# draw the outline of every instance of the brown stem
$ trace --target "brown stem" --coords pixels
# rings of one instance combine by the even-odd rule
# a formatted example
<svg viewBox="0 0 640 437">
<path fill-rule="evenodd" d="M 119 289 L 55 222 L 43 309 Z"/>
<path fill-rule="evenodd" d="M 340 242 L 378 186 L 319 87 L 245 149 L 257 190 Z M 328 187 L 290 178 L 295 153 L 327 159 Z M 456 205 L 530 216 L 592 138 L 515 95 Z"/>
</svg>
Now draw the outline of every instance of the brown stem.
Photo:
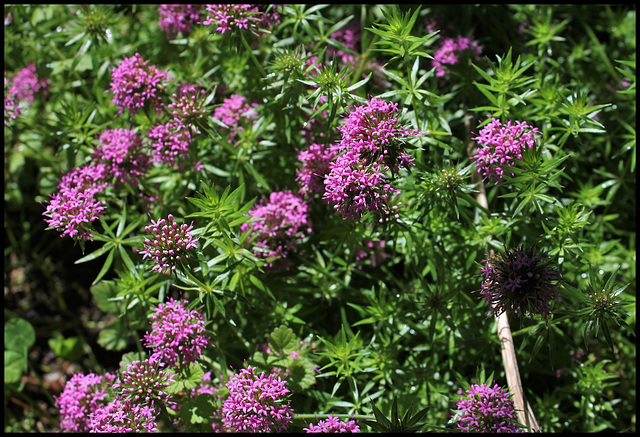
<svg viewBox="0 0 640 437">
<path fill-rule="evenodd" d="M 514 344 L 507 315 L 505 311 L 496 317 L 499 341 L 500 339 L 502 357 L 509 390 L 513 397 L 514 404 L 518 415 L 519 422 L 526 427 L 529 432 L 541 432 L 530 405 L 525 398 L 518 367 Z M 473 182 L 478 184 L 478 192 L 476 198 L 479 204 L 488 210 L 488 202 L 484 184 L 477 173 L 473 172 L 472 175 Z M 468 135 L 467 141 L 468 147 L 467 152 L 470 157 L 475 154 L 475 144 L 470 140 L 471 132 L 471 125 L 472 117 L 467 114 L 465 121 L 466 131 Z M 489 247 L 489 256 L 493 256 L 493 250 Z"/>
</svg>

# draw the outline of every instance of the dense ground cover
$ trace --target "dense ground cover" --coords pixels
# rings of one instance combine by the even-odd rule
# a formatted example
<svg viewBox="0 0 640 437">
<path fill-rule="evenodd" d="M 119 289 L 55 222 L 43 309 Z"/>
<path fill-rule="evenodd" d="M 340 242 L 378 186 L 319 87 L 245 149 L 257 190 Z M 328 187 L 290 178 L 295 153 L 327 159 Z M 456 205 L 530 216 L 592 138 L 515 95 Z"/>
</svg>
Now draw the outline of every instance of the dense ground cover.
<svg viewBox="0 0 640 437">
<path fill-rule="evenodd" d="M 165 431 L 492 431 L 635 431 L 636 367 L 635 6 L 609 5 L 291 5 L 4 5 L 5 133 L 5 431 L 112 431 L 117 428 Z"/>
</svg>

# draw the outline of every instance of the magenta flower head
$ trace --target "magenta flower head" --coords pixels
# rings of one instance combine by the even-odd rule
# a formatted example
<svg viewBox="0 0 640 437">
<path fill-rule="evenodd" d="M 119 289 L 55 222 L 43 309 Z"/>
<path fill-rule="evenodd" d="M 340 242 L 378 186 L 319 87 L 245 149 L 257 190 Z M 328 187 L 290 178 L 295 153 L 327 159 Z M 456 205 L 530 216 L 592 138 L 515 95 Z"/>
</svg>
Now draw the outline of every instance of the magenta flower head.
<svg viewBox="0 0 640 437">
<path fill-rule="evenodd" d="M 36 73 L 36 66 L 31 62 L 28 66 L 20 70 L 13 79 L 11 86 L 18 100 L 25 101 L 30 104 L 34 101 L 36 93 L 48 86 L 48 82 L 45 80 L 39 79 Z"/>
<path fill-rule="evenodd" d="M 247 214 L 262 220 L 251 223 L 245 223 L 241 225 L 241 232 L 251 231 L 255 246 L 260 249 L 255 251 L 256 256 L 263 258 L 286 258 L 288 254 L 296 248 L 299 240 L 311 233 L 312 229 L 309 219 L 309 207 L 302 198 L 288 190 L 271 193 L 268 199 L 264 199 L 250 210 Z M 287 269 L 289 265 L 281 259 L 268 263 L 268 267 Z"/>
<path fill-rule="evenodd" d="M 152 152 L 152 160 L 159 163 L 177 167 L 181 160 L 189 156 L 189 147 L 192 141 L 191 133 L 188 127 L 179 121 L 173 120 L 165 124 L 160 124 L 151 128 L 147 134 L 147 138 Z"/>
<path fill-rule="evenodd" d="M 149 65 L 150 61 L 144 61 L 139 53 L 135 53 L 132 57 L 128 58 L 125 55 L 124 59 L 118 66 L 111 69 L 112 75 L 111 87 L 110 91 L 113 95 L 112 101 L 118 106 L 118 115 L 128 109 L 133 115 L 141 108 L 150 106 L 158 110 L 162 107 L 161 98 L 161 94 L 164 89 L 162 82 L 169 80 L 167 71 L 160 71 L 157 67 Z"/>
<path fill-rule="evenodd" d="M 279 22 L 279 14 L 273 10 L 270 12 L 265 12 L 260 9 L 260 5 L 250 4 L 206 4 L 207 18 L 201 23 L 205 25 L 215 25 L 217 31 L 223 34 L 227 31 L 232 31 L 238 29 L 250 29 L 255 32 L 258 31 L 268 30 Z"/>
<path fill-rule="evenodd" d="M 558 296 L 557 286 L 562 279 L 558 269 L 552 266 L 547 253 L 535 255 L 534 250 L 522 247 L 489 256 L 485 261 L 480 276 L 484 278 L 479 296 L 490 304 L 491 313 L 496 316 L 506 312 L 517 317 L 528 313 L 532 319 L 535 314 L 540 314 L 546 319 L 551 311 L 551 304 Z"/>
<path fill-rule="evenodd" d="M 456 403 L 457 411 L 453 418 L 457 423 L 458 428 L 465 432 L 500 432 L 517 433 L 522 432 L 517 423 L 516 410 L 508 392 L 496 384 L 492 387 L 483 384 L 479 385 L 473 384 L 463 397 Z M 458 394 L 463 395 L 461 389 Z"/>
<path fill-rule="evenodd" d="M 356 433 L 360 431 L 357 420 L 350 420 L 347 422 L 342 421 L 336 417 L 328 415 L 326 419 L 318 421 L 317 425 L 311 424 L 306 428 L 302 429 L 307 433 Z"/>
<path fill-rule="evenodd" d="M 448 38 L 444 39 L 439 49 L 433 54 L 433 65 L 436 70 L 436 76 L 439 77 L 446 75 L 449 71 L 447 67 L 448 66 L 456 64 L 459 60 L 459 56 L 466 53 L 476 57 L 481 55 L 482 49 L 474 39 L 460 36 L 456 38 Z"/>
<path fill-rule="evenodd" d="M 4 82 L 4 121 L 5 125 L 10 124 L 12 120 L 18 119 L 20 112 L 20 108 L 15 89 L 11 85 L 11 81 L 6 77 L 6 73 L 5 71 Z"/>
<path fill-rule="evenodd" d="M 151 333 L 147 332 L 144 337 L 145 346 L 152 348 L 153 352 L 151 356 L 153 360 L 160 361 L 170 367 L 181 367 L 197 360 L 210 342 L 210 338 L 205 329 L 204 317 L 199 311 L 186 309 L 187 301 L 176 301 L 171 297 L 167 303 L 160 303 L 154 310 L 151 325 Z"/>
<path fill-rule="evenodd" d="M 76 238 L 93 240 L 90 223 L 104 215 L 106 208 L 106 202 L 97 198 L 108 185 L 105 181 L 107 170 L 105 164 L 87 164 L 80 167 L 72 169 L 63 176 L 58 186 L 59 191 L 52 196 L 43 214 L 50 217 L 44 221 L 49 225 L 61 233 L 61 237 L 68 236 L 72 238 Z"/>
<path fill-rule="evenodd" d="M 522 152 L 527 148 L 532 149 L 538 140 L 538 129 L 530 126 L 523 122 L 507 122 L 504 126 L 499 119 L 492 118 L 491 122 L 481 129 L 477 137 L 473 138 L 482 147 L 477 149 L 477 154 L 471 158 L 475 163 L 478 173 L 483 173 L 484 179 L 495 179 L 496 186 L 503 178 L 505 171 L 501 166 L 514 166 L 518 160 L 522 160 Z"/>
<path fill-rule="evenodd" d="M 336 157 L 337 151 L 333 148 L 323 145 L 314 143 L 305 150 L 298 153 L 298 160 L 302 166 L 296 170 L 296 181 L 301 185 L 300 192 L 301 195 L 310 197 L 324 193 L 324 177 L 329 171 L 331 161 Z"/>
<path fill-rule="evenodd" d="M 193 229 L 193 222 L 189 225 L 185 224 L 179 225 L 175 222 L 173 217 L 170 213 L 168 220 L 160 219 L 145 227 L 146 232 L 153 234 L 151 238 L 146 238 L 144 244 L 144 250 L 137 252 L 143 255 L 143 260 L 147 258 L 154 258 L 156 263 L 151 270 L 168 273 L 176 269 L 177 264 L 187 259 L 191 256 L 190 251 L 197 248 L 196 242 L 200 239 L 194 238 L 190 231 Z"/>
<path fill-rule="evenodd" d="M 135 403 L 151 405 L 155 400 L 162 404 L 166 404 L 171 400 L 171 395 L 164 390 L 174 381 L 174 375 L 166 369 L 161 368 L 162 363 L 156 359 L 148 358 L 142 361 L 136 360 L 126 366 L 126 370 L 121 373 L 119 381 L 112 387 L 119 389 L 122 396 L 129 399 Z"/>
<path fill-rule="evenodd" d="M 158 22 L 159 28 L 166 33 L 168 38 L 173 38 L 179 33 L 186 35 L 190 32 L 192 25 L 200 22 L 200 13 L 204 6 L 203 4 L 161 4 L 158 11 L 160 18 Z"/>
<path fill-rule="evenodd" d="M 133 130 L 123 129 L 106 129 L 98 138 L 98 145 L 93 154 L 94 161 L 106 164 L 108 173 L 114 176 L 117 182 L 123 184 L 127 184 L 135 186 L 151 167 L 151 162 L 148 155 L 142 150 L 142 140 Z"/>
<path fill-rule="evenodd" d="M 244 130 L 248 125 L 249 121 L 257 115 L 257 113 L 254 108 L 258 106 L 257 104 L 249 104 L 245 97 L 235 94 L 223 100 L 222 104 L 214 110 L 214 118 L 220 121 L 230 128 L 229 142 L 236 138 L 238 132 Z"/>
<path fill-rule="evenodd" d="M 194 125 L 198 120 L 205 116 L 206 112 L 205 106 L 206 92 L 204 89 L 192 84 L 184 83 L 180 87 L 177 93 L 172 94 L 173 102 L 167 106 L 170 111 L 174 122 L 179 122 L 190 127 L 194 133 L 200 133 Z"/>
<path fill-rule="evenodd" d="M 159 408 L 153 405 L 139 404 L 128 398 L 117 395 L 115 399 L 100 407 L 92 414 L 88 418 L 89 423 L 88 428 L 88 432 L 101 433 L 120 433 L 143 432 L 158 432 L 156 420 L 160 413 Z"/>
<path fill-rule="evenodd" d="M 344 217 L 358 221 L 369 211 L 379 215 L 381 222 L 397 216 L 394 205 L 397 192 L 387 181 L 387 173 L 394 175 L 402 168 L 407 168 L 413 164 L 413 159 L 404 149 L 404 140 L 410 135 L 419 135 L 420 133 L 401 126 L 397 117 L 397 104 L 375 98 L 351 112 L 340 129 L 342 138 L 336 147 L 339 155 L 330 165 L 330 169 L 324 180 L 325 188 L 324 198 Z"/>
<path fill-rule="evenodd" d="M 113 374 L 107 373 L 103 376 L 92 373 L 85 375 L 82 373 L 77 373 L 66 383 L 63 391 L 58 397 L 54 396 L 55 406 L 60 412 L 60 430 L 63 432 L 89 432 L 89 417 L 97 411 L 102 406 L 107 403 L 108 393 L 107 389 L 116 378 Z"/>
<path fill-rule="evenodd" d="M 289 391 L 286 387 L 286 381 L 275 373 L 271 373 L 267 376 L 264 371 L 258 375 L 255 367 L 248 366 L 237 374 L 232 376 L 226 385 L 229 394 L 223 402 L 221 410 L 222 424 L 225 430 L 229 432 L 267 432 L 274 431 L 278 432 L 285 431 L 292 418 L 293 411 L 287 398 Z"/>
</svg>

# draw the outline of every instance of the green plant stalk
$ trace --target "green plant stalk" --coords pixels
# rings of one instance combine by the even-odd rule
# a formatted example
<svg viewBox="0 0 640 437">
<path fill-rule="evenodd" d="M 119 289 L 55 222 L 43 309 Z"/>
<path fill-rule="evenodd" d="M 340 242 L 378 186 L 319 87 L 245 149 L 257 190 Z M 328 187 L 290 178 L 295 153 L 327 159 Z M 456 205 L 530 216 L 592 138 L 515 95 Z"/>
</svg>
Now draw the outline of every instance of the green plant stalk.
<svg viewBox="0 0 640 437">
<path fill-rule="evenodd" d="M 260 73 L 260 75 L 263 79 L 266 75 L 265 72 L 261 64 L 259 63 L 247 41 L 242 30 L 239 30 L 241 40 L 244 46 L 248 52 L 253 62 Z"/>
</svg>

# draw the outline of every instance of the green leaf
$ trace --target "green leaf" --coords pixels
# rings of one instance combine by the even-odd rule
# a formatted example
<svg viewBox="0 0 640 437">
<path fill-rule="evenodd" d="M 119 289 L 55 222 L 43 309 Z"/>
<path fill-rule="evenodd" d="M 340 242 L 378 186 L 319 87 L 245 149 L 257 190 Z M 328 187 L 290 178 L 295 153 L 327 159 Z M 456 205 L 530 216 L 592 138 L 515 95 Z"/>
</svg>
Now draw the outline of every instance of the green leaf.
<svg viewBox="0 0 640 437">
<path fill-rule="evenodd" d="M 28 321 L 20 318 L 14 318 L 5 323 L 4 334 L 5 349 L 21 353 L 29 349 L 35 342 L 36 337 L 34 328 L 32 326 Z"/>
<path fill-rule="evenodd" d="M 108 350 L 122 350 L 127 346 L 130 334 L 130 330 L 127 323 L 125 323 L 122 319 L 118 319 L 107 325 L 107 327 L 101 330 L 98 336 L 98 344 Z"/>
<path fill-rule="evenodd" d="M 286 326 L 282 325 L 274 330 L 271 335 L 269 339 L 269 347 L 273 350 L 280 355 L 288 354 L 292 350 L 295 345 L 296 337 L 292 330 Z"/>
<path fill-rule="evenodd" d="M 5 383 L 15 383 L 19 382 L 23 372 L 26 370 L 25 365 L 25 355 L 14 350 L 4 350 L 4 379 Z"/>
<path fill-rule="evenodd" d="M 87 255 L 75 261 L 75 264 L 78 264 L 94 260 L 108 251 L 113 249 L 114 248 L 114 244 L 112 242 L 108 242 L 103 246 L 90 254 Z"/>
<path fill-rule="evenodd" d="M 90 288 L 91 293 L 99 309 L 107 313 L 117 314 L 119 311 L 119 304 L 111 299 L 117 296 L 118 290 L 113 281 L 102 280 Z"/>
<path fill-rule="evenodd" d="M 56 354 L 58 356 L 64 360 L 71 361 L 76 361 L 80 359 L 84 353 L 84 348 L 83 350 L 84 342 L 80 337 L 71 337 L 65 338 L 60 331 L 56 331 L 53 338 L 49 339 L 48 343 L 51 348 Z"/>
</svg>

